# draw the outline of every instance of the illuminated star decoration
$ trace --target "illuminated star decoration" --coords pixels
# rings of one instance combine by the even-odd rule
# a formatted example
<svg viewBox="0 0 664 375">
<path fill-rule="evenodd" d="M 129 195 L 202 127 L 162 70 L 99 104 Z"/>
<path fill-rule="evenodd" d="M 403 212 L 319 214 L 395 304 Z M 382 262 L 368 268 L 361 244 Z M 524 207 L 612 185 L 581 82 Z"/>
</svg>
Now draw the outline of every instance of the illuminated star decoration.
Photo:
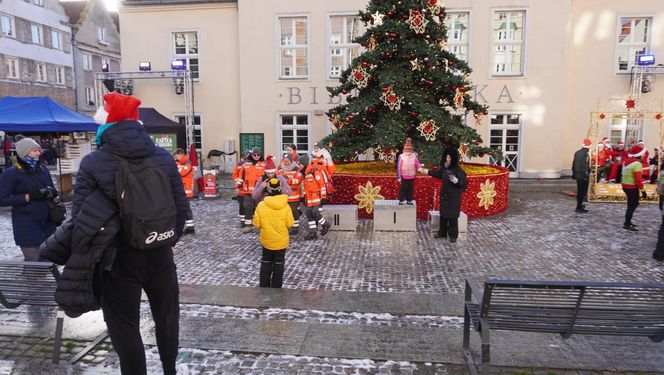
<svg viewBox="0 0 664 375">
<path fill-rule="evenodd" d="M 488 178 L 485 182 L 480 184 L 481 191 L 476 195 L 480 200 L 479 207 L 484 207 L 485 210 L 488 210 L 490 206 L 494 205 L 494 197 L 498 194 L 495 190 L 495 182 L 491 182 Z"/>
<path fill-rule="evenodd" d="M 351 80 L 355 83 L 358 88 L 366 88 L 368 85 L 368 81 L 371 76 L 370 76 L 365 68 L 361 67 L 358 68 L 354 69 L 353 69 L 351 73 Z"/>
<path fill-rule="evenodd" d="M 395 151 L 391 149 L 385 149 L 384 151 L 380 145 L 373 150 L 378 154 L 379 161 L 380 160 L 386 163 L 390 163 L 395 161 L 396 159 L 396 153 Z"/>
<path fill-rule="evenodd" d="M 376 13 L 372 14 L 373 24 L 375 26 L 381 26 L 383 23 L 383 18 L 386 16 L 377 11 Z"/>
<path fill-rule="evenodd" d="M 410 60 L 411 66 L 412 71 L 421 71 L 422 67 L 419 61 L 419 58 L 414 58 L 416 59 Z"/>
<path fill-rule="evenodd" d="M 459 88 L 457 88 L 455 93 L 454 100 L 455 109 L 460 112 L 463 110 L 464 100 L 463 91 Z"/>
<path fill-rule="evenodd" d="M 366 46 L 367 51 L 373 51 L 377 46 L 377 38 L 373 35 L 372 34 L 369 38 L 369 39 Z"/>
<path fill-rule="evenodd" d="M 475 123 L 476 126 L 480 126 L 484 117 L 483 113 L 474 113 Z"/>
<path fill-rule="evenodd" d="M 332 125 L 332 129 L 333 133 L 336 133 L 341 127 L 342 126 L 340 116 L 337 114 L 335 114 L 331 116 L 330 119 Z"/>
<path fill-rule="evenodd" d="M 374 200 L 381 200 L 386 199 L 379 194 L 381 189 L 381 186 L 373 187 L 372 181 L 368 181 L 365 186 L 358 186 L 359 194 L 355 194 L 354 198 L 359 202 L 358 209 L 365 209 L 368 213 L 372 213 L 374 208 Z"/>
<path fill-rule="evenodd" d="M 462 160 L 466 158 L 469 150 L 469 148 L 468 144 L 464 143 L 462 143 L 458 150 L 460 157 Z"/>
<path fill-rule="evenodd" d="M 444 39 L 440 39 L 442 40 L 439 40 L 438 45 L 440 47 L 441 51 L 443 51 L 447 50 L 447 43 Z"/>
<path fill-rule="evenodd" d="M 410 27 L 417 34 L 423 34 L 427 25 L 429 21 L 424 17 L 422 15 L 419 10 L 413 10 L 409 10 L 410 16 L 406 22 Z"/>
<path fill-rule="evenodd" d="M 428 0 L 427 3 L 427 7 L 429 11 L 433 14 L 438 14 L 443 6 L 441 0 Z"/>
<path fill-rule="evenodd" d="M 436 134 L 439 129 L 434 120 L 425 120 L 427 121 L 422 121 L 416 129 L 420 131 L 420 135 L 424 137 L 428 141 L 435 141 Z"/>
<path fill-rule="evenodd" d="M 393 91 L 391 85 L 390 88 L 381 95 L 381 99 L 386 106 L 391 110 L 400 110 L 402 101 L 402 97 L 400 97 Z"/>
<path fill-rule="evenodd" d="M 626 104 L 625 104 L 627 109 L 634 109 L 636 104 L 635 100 L 630 98 L 631 99 L 626 100 Z"/>
</svg>

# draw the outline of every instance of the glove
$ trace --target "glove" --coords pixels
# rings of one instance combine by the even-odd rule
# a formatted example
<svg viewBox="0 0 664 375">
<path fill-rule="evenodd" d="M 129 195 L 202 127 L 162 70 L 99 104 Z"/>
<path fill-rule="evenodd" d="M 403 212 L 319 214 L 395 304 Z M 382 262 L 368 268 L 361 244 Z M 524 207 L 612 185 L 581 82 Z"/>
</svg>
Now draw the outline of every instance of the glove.
<svg viewBox="0 0 664 375">
<path fill-rule="evenodd" d="M 646 199 L 648 198 L 647 194 L 645 190 L 641 190 L 641 198 L 645 200 Z"/>
<path fill-rule="evenodd" d="M 397 180 L 400 184 L 401 180 L 401 179 L 397 179 Z"/>
<path fill-rule="evenodd" d="M 46 198 L 46 194 L 39 191 L 39 190 L 35 190 L 30 193 L 29 192 L 29 197 L 30 201 L 34 201 L 45 200 Z"/>
<path fill-rule="evenodd" d="M 420 168 L 419 167 L 418 172 L 425 174 L 428 174 L 429 170 L 426 168 Z"/>
<path fill-rule="evenodd" d="M 453 184 L 456 184 L 458 182 L 458 178 L 455 176 L 451 175 L 450 174 L 449 179 Z"/>
</svg>

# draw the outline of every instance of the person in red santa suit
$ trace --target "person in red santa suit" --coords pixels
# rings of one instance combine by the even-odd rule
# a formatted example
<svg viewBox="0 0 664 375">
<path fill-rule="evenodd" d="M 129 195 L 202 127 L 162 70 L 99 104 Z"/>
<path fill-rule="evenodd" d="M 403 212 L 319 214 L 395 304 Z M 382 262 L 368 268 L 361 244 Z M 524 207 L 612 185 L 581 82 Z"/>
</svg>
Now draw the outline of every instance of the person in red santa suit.
<svg viewBox="0 0 664 375">
<path fill-rule="evenodd" d="M 608 179 L 610 183 L 616 182 L 620 183 L 620 179 L 622 168 L 623 162 L 627 157 L 627 152 L 623 141 L 619 141 L 615 150 L 610 151 L 611 157 L 611 167 Z"/>
<path fill-rule="evenodd" d="M 650 178 L 649 152 L 648 152 L 644 142 L 643 140 L 639 140 L 637 144 L 639 146 L 644 150 L 644 153 L 640 158 L 643 168 L 643 179 L 644 183 L 645 183 L 649 182 Z"/>
<path fill-rule="evenodd" d="M 598 142 L 595 150 L 591 159 L 591 167 L 597 167 L 597 174 L 596 178 L 598 182 L 606 182 L 606 158 L 607 156 L 605 152 L 605 139 Z"/>
</svg>

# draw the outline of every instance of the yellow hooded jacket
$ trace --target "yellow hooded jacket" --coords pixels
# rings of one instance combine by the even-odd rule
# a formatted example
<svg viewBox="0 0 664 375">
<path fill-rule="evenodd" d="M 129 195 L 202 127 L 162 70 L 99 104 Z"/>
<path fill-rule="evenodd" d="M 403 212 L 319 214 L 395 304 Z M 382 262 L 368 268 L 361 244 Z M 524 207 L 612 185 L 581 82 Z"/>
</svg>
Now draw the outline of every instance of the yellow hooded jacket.
<svg viewBox="0 0 664 375">
<path fill-rule="evenodd" d="M 289 244 L 289 236 L 288 229 L 292 227 L 294 223 L 292 212 L 288 203 L 288 196 L 284 194 L 265 197 L 263 201 L 259 203 L 255 210 L 253 221 L 253 225 L 260 229 L 260 241 L 263 247 L 270 250 L 282 250 L 287 248 Z"/>
</svg>

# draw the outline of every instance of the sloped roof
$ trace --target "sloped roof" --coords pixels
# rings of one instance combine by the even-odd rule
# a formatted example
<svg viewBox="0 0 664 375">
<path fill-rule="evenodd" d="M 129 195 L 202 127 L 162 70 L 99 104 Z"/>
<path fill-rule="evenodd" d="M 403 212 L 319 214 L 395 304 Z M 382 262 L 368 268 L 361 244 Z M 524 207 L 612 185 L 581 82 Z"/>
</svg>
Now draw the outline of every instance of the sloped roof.
<svg viewBox="0 0 664 375">
<path fill-rule="evenodd" d="M 91 0 L 81 0 L 79 1 L 68 1 L 60 2 L 64 9 L 68 17 L 71 24 L 74 25 L 78 24 L 81 19 L 81 15 L 83 11 Z"/>
</svg>

